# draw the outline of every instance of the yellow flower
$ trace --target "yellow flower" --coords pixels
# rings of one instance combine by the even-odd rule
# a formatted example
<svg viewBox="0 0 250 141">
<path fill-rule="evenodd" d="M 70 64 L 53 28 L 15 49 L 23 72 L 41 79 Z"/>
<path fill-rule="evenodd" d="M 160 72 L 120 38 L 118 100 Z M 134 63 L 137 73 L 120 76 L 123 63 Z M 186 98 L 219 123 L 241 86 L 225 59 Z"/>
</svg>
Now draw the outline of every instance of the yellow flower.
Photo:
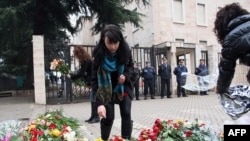
<svg viewBox="0 0 250 141">
<path fill-rule="evenodd" d="M 176 119 L 176 123 L 179 125 L 183 125 L 183 123 L 184 125 L 183 120 L 178 119 L 177 121 Z"/>
<path fill-rule="evenodd" d="M 52 129 L 51 134 L 57 137 L 62 133 L 57 129 Z"/>
<path fill-rule="evenodd" d="M 96 139 L 94 140 L 96 141 L 103 141 L 102 138 L 98 138 Z"/>
<path fill-rule="evenodd" d="M 36 125 L 35 124 L 31 124 L 28 129 L 28 131 L 29 131 L 34 128 L 36 128 Z"/>
</svg>

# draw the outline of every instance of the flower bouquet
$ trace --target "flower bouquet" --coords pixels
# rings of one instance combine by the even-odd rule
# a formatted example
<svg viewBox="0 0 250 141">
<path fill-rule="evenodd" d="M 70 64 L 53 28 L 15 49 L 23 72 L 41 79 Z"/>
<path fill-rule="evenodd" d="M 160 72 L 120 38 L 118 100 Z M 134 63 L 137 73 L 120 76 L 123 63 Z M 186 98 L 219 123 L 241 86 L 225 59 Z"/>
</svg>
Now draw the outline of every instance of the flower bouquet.
<svg viewBox="0 0 250 141">
<path fill-rule="evenodd" d="M 156 119 L 152 129 L 143 129 L 141 132 L 137 141 L 147 141 L 145 140 L 152 141 L 162 141 L 160 140 L 169 141 L 222 141 L 224 140 L 223 135 L 222 133 L 218 134 L 215 132 L 210 128 L 206 127 L 205 123 L 202 122 L 197 119 L 196 120 L 192 122 L 180 120 L 172 121 L 174 120 L 161 121 L 160 119 Z"/>
<path fill-rule="evenodd" d="M 19 136 L 13 136 L 9 137 L 9 140 L 3 140 L 6 141 L 82 141 L 86 140 L 82 138 L 78 131 L 79 125 L 78 120 L 74 119 L 75 118 L 70 118 L 63 116 L 61 111 L 55 111 L 51 112 L 48 112 L 42 115 L 39 115 L 38 118 L 33 121 L 25 128 L 21 129 L 18 135 Z"/>
<path fill-rule="evenodd" d="M 50 66 L 52 70 L 55 70 L 63 74 L 67 74 L 71 72 L 70 71 L 69 67 L 65 64 L 63 60 L 59 59 L 55 59 L 49 64 L 52 66 Z"/>
<path fill-rule="evenodd" d="M 192 122 L 180 120 L 176 120 L 176 121 L 172 120 L 162 121 L 160 119 L 156 119 L 152 128 L 152 129 L 148 128 L 144 128 L 140 133 L 138 138 L 131 138 L 131 140 L 130 141 L 224 141 L 224 137 L 223 133 L 218 133 L 214 132 L 211 128 L 207 127 L 206 127 L 205 123 L 202 122 L 197 119 L 196 120 Z M 108 141 L 129 141 L 118 136 L 114 136 Z M 94 141 L 103 141 L 100 137 Z"/>
</svg>

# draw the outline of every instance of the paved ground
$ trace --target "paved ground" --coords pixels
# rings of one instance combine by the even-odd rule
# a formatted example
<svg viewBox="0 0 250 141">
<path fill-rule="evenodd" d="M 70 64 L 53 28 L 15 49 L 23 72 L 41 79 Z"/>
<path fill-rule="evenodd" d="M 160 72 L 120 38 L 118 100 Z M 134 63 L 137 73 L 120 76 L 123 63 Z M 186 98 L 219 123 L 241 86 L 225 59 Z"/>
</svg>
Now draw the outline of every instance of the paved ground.
<svg viewBox="0 0 250 141">
<path fill-rule="evenodd" d="M 184 97 L 178 98 L 174 95 L 172 99 L 161 99 L 158 97 L 154 100 L 149 99 L 147 100 L 134 101 L 132 104 L 132 119 L 134 120 L 134 124 L 132 136 L 137 138 L 139 133 L 143 127 L 147 127 L 151 128 L 155 120 L 155 119 L 159 118 L 163 120 L 172 119 L 194 120 L 196 118 L 200 119 L 206 123 L 217 131 L 223 131 L 223 123 L 226 121 L 232 121 L 232 119 L 225 113 L 220 105 L 216 94 L 210 92 L 208 96 L 193 95 L 189 95 L 189 97 Z M 35 119 L 38 114 L 41 114 L 47 111 L 62 109 L 65 116 L 77 118 L 82 123 L 81 130 L 83 130 L 85 136 L 91 140 L 91 141 L 100 136 L 100 127 L 99 123 L 92 124 L 84 123 L 84 120 L 89 118 L 90 114 L 90 102 L 86 102 L 71 104 L 45 105 L 41 105 L 35 104 L 32 96 L 27 96 L 23 97 L 19 96 L 20 97 L 1 97 L 0 100 L 0 122 L 5 120 L 14 119 L 23 119 L 23 125 L 27 125 L 30 120 Z M 119 107 L 117 106 L 115 107 L 116 113 L 116 118 L 110 135 L 120 135 L 120 127 L 121 119 L 119 113 Z"/>
</svg>

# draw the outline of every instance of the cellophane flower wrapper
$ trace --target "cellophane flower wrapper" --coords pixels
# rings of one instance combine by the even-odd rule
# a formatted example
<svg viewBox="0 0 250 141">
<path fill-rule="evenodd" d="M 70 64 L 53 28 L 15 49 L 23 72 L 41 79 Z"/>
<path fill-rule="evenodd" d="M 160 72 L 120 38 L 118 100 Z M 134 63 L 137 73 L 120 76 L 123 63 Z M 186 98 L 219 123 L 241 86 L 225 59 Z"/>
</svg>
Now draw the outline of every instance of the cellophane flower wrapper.
<svg viewBox="0 0 250 141">
<path fill-rule="evenodd" d="M 6 138 L 9 138 L 14 135 L 18 135 L 20 128 L 21 121 L 15 120 L 8 120 L 6 121 L 0 122 L 0 141 L 4 140 L 4 141 L 8 139 Z"/>
<path fill-rule="evenodd" d="M 246 85 L 235 85 L 237 86 L 232 86 L 228 89 L 227 93 L 221 94 L 219 95 L 219 99 L 220 103 L 222 106 L 224 110 L 231 118 L 235 120 L 239 118 L 243 115 L 247 113 L 250 109 L 250 87 Z"/>
</svg>

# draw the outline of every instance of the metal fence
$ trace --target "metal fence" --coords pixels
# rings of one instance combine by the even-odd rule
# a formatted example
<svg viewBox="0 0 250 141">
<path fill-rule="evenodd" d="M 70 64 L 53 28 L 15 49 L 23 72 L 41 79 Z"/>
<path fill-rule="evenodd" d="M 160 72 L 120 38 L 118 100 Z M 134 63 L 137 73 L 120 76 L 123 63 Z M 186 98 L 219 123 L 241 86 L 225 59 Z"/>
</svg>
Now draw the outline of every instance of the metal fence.
<svg viewBox="0 0 250 141">
<path fill-rule="evenodd" d="M 54 59 L 62 59 L 67 65 L 71 66 L 71 70 L 74 71 L 79 67 L 75 58 L 71 54 L 72 49 L 73 51 L 74 45 L 70 46 L 57 41 L 45 41 L 44 45 L 45 61 L 45 73 L 46 99 L 48 104 L 63 103 L 83 101 L 89 99 L 89 94 L 90 90 L 88 88 L 77 86 L 69 79 L 60 73 L 50 69 L 50 62 Z M 145 67 L 145 61 L 151 61 L 151 65 L 158 71 L 158 66 L 161 62 L 161 58 L 167 55 L 168 48 L 156 48 L 154 46 L 150 47 L 131 47 L 133 60 L 137 63 L 139 69 L 142 70 L 143 67 Z M 23 86 L 25 80 L 25 76 L 12 77 L 8 76 L 9 77 L 0 77 L 0 91 L 3 91 L 24 89 Z M 159 93 L 159 76 L 156 76 L 155 83 L 155 92 L 157 96 Z M 92 54 L 94 47 L 93 45 L 80 45 L 86 48 L 88 53 Z M 140 81 L 140 94 L 143 94 L 143 83 L 144 82 Z"/>
</svg>

